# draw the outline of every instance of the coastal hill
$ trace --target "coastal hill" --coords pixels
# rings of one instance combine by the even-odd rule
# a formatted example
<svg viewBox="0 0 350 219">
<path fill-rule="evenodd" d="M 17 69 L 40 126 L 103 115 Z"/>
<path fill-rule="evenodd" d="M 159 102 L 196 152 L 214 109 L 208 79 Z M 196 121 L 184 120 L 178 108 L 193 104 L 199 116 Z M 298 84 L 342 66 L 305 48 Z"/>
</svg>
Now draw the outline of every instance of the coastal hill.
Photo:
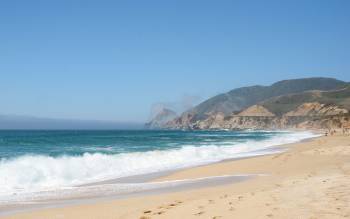
<svg viewBox="0 0 350 219">
<path fill-rule="evenodd" d="M 299 106 L 304 103 L 308 103 L 317 102 L 324 105 L 329 106 L 334 105 L 332 106 L 337 106 L 343 108 L 350 109 L 350 84 L 342 88 L 330 91 L 308 91 L 295 94 L 291 94 L 277 97 L 271 98 L 261 103 L 260 104 L 272 112 L 277 115 L 283 115 L 283 114 L 296 109 Z"/>
<path fill-rule="evenodd" d="M 188 111 L 184 114 L 192 114 L 195 118 L 202 119 L 208 115 L 214 113 L 221 112 L 228 115 L 235 111 L 239 111 L 245 108 L 272 97 L 301 92 L 311 90 L 319 90 L 326 91 L 335 89 L 343 86 L 346 84 L 345 82 L 330 78 L 306 78 L 304 79 L 285 80 L 274 83 L 270 86 L 259 86 L 259 85 L 234 89 L 226 93 L 215 96 L 199 104 L 199 105 Z"/>
<path fill-rule="evenodd" d="M 306 78 L 304 79 L 297 79 L 280 81 L 269 86 L 254 86 L 235 89 L 227 93 L 216 96 L 207 100 L 172 120 L 161 126 L 161 128 L 176 129 L 242 129 L 253 128 L 258 129 L 262 128 L 266 129 L 287 128 L 322 128 L 339 127 L 346 123 L 348 118 L 350 107 L 350 87 L 349 83 L 330 78 Z"/>
</svg>

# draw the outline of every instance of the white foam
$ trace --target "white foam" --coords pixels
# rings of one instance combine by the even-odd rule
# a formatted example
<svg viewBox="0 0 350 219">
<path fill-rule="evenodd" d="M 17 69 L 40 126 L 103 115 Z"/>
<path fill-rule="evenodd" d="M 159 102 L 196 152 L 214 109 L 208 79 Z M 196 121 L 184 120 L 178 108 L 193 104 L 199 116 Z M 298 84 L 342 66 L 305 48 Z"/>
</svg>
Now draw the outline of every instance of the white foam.
<svg viewBox="0 0 350 219">
<path fill-rule="evenodd" d="M 164 189 L 172 191 L 176 191 L 194 186 L 197 188 L 202 186 L 215 185 L 231 182 L 237 182 L 248 179 L 255 176 L 264 176 L 264 174 L 243 174 L 239 175 L 225 175 L 205 177 L 193 179 L 187 179 L 156 182 L 132 183 L 115 183 L 83 186 L 79 187 L 64 187 L 58 190 L 50 190 L 31 193 L 24 193 L 20 195 L 16 195 L 0 196 L 0 204 L 8 205 L 25 204 L 33 204 L 37 203 L 46 204 L 53 203 L 58 200 L 80 200 L 88 198 L 111 197 L 127 197 L 128 195 L 132 195 L 136 193 L 149 192 L 154 192 L 154 194 L 164 191 Z"/>
<path fill-rule="evenodd" d="M 273 146 L 299 141 L 303 139 L 317 136 L 309 132 L 297 132 L 278 135 L 267 140 L 257 141 L 250 141 L 223 146 L 211 145 L 197 147 L 193 146 L 185 146 L 179 149 L 160 151 L 139 152 L 110 155 L 98 153 L 86 153 L 81 156 L 69 156 L 55 157 L 32 155 L 27 155 L 13 159 L 0 161 L 0 196 L 6 196 L 14 193 L 18 194 L 23 193 L 57 189 L 81 184 L 134 175 L 150 173 L 205 164 L 231 158 L 235 158 L 256 155 L 269 152 L 260 150 L 271 148 Z"/>
</svg>

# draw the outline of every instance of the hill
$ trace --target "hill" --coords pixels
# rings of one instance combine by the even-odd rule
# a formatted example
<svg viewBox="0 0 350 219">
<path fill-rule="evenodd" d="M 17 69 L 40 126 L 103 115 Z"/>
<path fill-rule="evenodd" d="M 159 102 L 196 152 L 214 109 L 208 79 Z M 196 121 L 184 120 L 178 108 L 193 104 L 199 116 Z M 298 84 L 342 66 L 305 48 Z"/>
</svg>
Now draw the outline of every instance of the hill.
<svg viewBox="0 0 350 219">
<path fill-rule="evenodd" d="M 345 87 L 337 90 L 329 91 L 308 91 L 295 94 L 291 94 L 282 96 L 274 97 L 260 103 L 264 107 L 276 115 L 282 115 L 290 111 L 295 110 L 299 106 L 304 103 L 318 102 L 318 103 L 326 105 L 333 105 L 341 107 L 341 108 L 350 109 L 350 85 Z"/>
<path fill-rule="evenodd" d="M 165 128 L 187 128 L 192 126 L 197 122 L 205 120 L 213 115 L 221 113 L 225 116 L 229 116 L 233 113 L 239 112 L 247 108 L 262 102 L 265 101 L 267 102 L 259 104 L 275 115 L 281 115 L 301 103 L 313 99 L 312 96 L 317 96 L 317 91 L 328 91 L 345 88 L 348 84 L 346 82 L 331 78 L 304 78 L 302 79 L 296 79 L 279 81 L 269 86 L 261 86 L 259 85 L 234 89 L 226 93 L 218 95 L 203 102 L 192 109 L 184 113 L 180 116 L 166 124 Z M 344 95 L 344 93 L 335 93 L 329 94 L 323 94 L 322 99 L 330 101 L 337 95 Z M 282 100 L 286 104 L 279 104 Z M 303 93 L 309 91 L 309 93 Z"/>
<path fill-rule="evenodd" d="M 227 115 L 235 111 L 239 111 L 247 107 L 255 104 L 266 99 L 277 96 L 301 92 L 311 90 L 319 90 L 326 91 L 335 89 L 346 85 L 346 82 L 338 80 L 331 78 L 306 78 L 302 79 L 285 80 L 274 83 L 270 86 L 259 86 L 259 85 L 247 87 L 238 88 L 230 91 L 226 93 L 215 96 L 203 102 L 186 113 L 196 114 L 196 118 L 201 119 L 206 116 L 205 115 L 218 112 L 222 112 Z"/>
</svg>

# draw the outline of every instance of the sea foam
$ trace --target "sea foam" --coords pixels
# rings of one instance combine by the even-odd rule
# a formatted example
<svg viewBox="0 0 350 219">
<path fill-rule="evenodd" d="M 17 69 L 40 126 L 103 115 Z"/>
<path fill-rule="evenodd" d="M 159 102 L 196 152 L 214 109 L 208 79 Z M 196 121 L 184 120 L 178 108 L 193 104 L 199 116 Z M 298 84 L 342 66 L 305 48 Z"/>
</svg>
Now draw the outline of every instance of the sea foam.
<svg viewBox="0 0 350 219">
<path fill-rule="evenodd" d="M 270 149 L 274 146 L 284 144 L 296 142 L 316 135 L 310 132 L 297 132 L 293 133 L 286 133 L 269 138 L 271 139 L 257 141 L 251 140 L 230 145 L 220 146 L 216 145 L 196 146 L 186 145 L 180 148 L 176 149 L 114 154 L 90 153 L 86 153 L 80 156 L 66 156 L 54 157 L 38 155 L 26 155 L 10 159 L 2 159 L 0 162 L 0 196 L 7 196 L 13 194 L 53 190 L 73 186 L 105 180 L 135 175 L 166 171 L 181 168 L 195 166 L 230 159 L 271 153 Z"/>
</svg>

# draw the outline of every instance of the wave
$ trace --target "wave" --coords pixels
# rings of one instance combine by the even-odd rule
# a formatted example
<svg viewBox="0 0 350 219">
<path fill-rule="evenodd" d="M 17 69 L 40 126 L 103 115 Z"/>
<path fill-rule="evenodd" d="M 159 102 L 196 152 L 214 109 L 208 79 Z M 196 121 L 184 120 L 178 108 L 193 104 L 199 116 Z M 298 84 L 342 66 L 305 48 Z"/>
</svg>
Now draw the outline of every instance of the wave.
<svg viewBox="0 0 350 219">
<path fill-rule="evenodd" d="M 317 135 L 308 132 L 290 133 L 278 134 L 266 140 L 255 141 L 251 140 L 244 142 L 221 146 L 216 145 L 196 146 L 186 146 L 176 149 L 114 154 L 90 153 L 86 153 L 81 156 L 68 156 L 54 157 L 38 155 L 27 155 L 11 159 L 2 159 L 0 162 L 0 195 L 7 195 L 15 193 L 31 192 L 55 189 L 128 176 L 158 172 L 194 166 L 216 162 L 227 159 L 245 157 L 270 153 L 273 151 L 266 150 L 273 146 L 295 142 L 303 139 L 312 137 Z"/>
</svg>

